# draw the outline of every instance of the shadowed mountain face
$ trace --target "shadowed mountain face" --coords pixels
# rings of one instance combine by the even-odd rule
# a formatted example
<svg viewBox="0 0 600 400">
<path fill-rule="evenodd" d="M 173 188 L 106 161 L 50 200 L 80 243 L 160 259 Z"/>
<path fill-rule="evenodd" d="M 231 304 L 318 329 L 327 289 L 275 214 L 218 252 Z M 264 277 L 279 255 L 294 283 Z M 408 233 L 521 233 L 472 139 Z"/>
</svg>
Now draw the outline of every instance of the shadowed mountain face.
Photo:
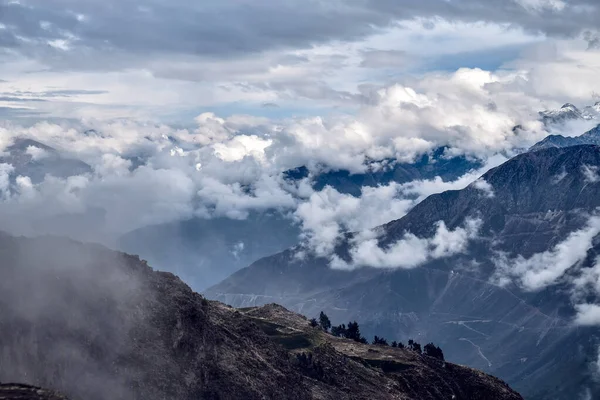
<svg viewBox="0 0 600 400">
<path fill-rule="evenodd" d="M 50 175 L 61 178 L 89 173 L 92 171 L 91 167 L 87 164 L 79 160 L 65 157 L 53 148 L 31 139 L 19 138 L 5 150 L 6 155 L 0 155 L 0 163 L 5 163 L 10 164 L 15 168 L 11 175 L 13 180 L 18 176 L 28 176 L 34 184 L 43 181 L 46 175 Z"/>
<path fill-rule="evenodd" d="M 381 348 L 334 337 L 310 326 L 308 319 L 275 305 L 254 309 L 235 310 L 220 303 L 207 301 L 172 274 L 156 272 L 138 258 L 96 246 L 50 237 L 30 239 L 0 235 L 0 382 L 19 382 L 58 390 L 73 399 L 99 400 L 218 399 L 395 399 L 520 400 L 520 396 L 501 381 L 483 373 L 403 349 Z M 58 400 L 63 397 L 22 385 L 0 385 L 0 399 Z"/>
<path fill-rule="evenodd" d="M 366 173 L 352 174 L 344 170 L 324 172 L 316 176 L 313 188 L 320 191 L 326 186 L 331 186 L 341 193 L 349 194 L 360 197 L 362 188 L 388 184 L 393 182 L 402 184 L 416 180 L 425 180 L 439 177 L 446 181 L 453 181 L 467 173 L 483 166 L 481 160 L 471 159 L 464 156 L 449 157 L 446 153 L 447 148 L 441 147 L 422 155 L 412 163 L 389 162 L 389 165 L 385 165 L 378 169 L 370 168 Z M 308 176 L 308 170 L 304 167 L 285 172 L 288 178 L 297 179 Z"/>
<path fill-rule="evenodd" d="M 557 148 L 581 145 L 600 145 L 600 124 L 597 127 L 577 137 L 567 137 L 560 135 L 550 135 L 530 148 L 530 151 L 535 151 L 547 148 L 557 147 Z"/>
<path fill-rule="evenodd" d="M 594 398 L 600 394 L 591 365 L 596 361 L 600 334 L 596 328 L 575 327 L 572 322 L 574 311 L 570 294 L 562 283 L 536 291 L 526 291 L 513 284 L 503 287 L 493 284 L 490 278 L 497 270 L 498 251 L 504 252 L 510 258 L 520 255 L 526 258 L 549 249 L 562 241 L 572 232 L 585 226 L 591 213 L 600 205 L 600 180 L 594 176 L 600 166 L 600 148 L 595 146 L 578 146 L 565 148 L 552 148 L 520 155 L 485 174 L 480 181 L 460 191 L 451 191 L 431 196 L 418 205 L 403 218 L 384 225 L 378 243 L 385 248 L 402 239 L 407 231 L 419 237 L 430 238 L 436 233 L 436 222 L 443 221 L 449 230 L 462 226 L 468 218 L 480 218 L 481 226 L 478 237 L 470 241 L 464 253 L 429 261 L 414 269 L 391 269 L 362 268 L 346 271 L 330 269 L 328 259 L 307 257 L 299 260 L 293 249 L 261 260 L 207 291 L 205 295 L 236 306 L 247 306 L 276 302 L 312 317 L 323 309 L 336 324 L 356 319 L 362 321 L 364 333 L 382 335 L 389 340 L 405 340 L 410 337 L 440 343 L 448 359 L 488 371 L 506 380 L 529 399 L 571 399 L 590 393 Z M 349 260 L 351 241 L 338 245 L 338 255 Z M 592 263 L 600 247 L 596 246 L 589 251 L 587 264 Z M 483 190 L 482 180 L 490 186 Z"/>
<path fill-rule="evenodd" d="M 203 289 L 225 278 L 234 272 L 267 255 L 277 253 L 296 244 L 301 231 L 291 218 L 287 218 L 275 211 L 270 213 L 251 213 L 246 220 L 234 220 L 227 218 L 217 218 L 209 220 L 199 218 L 190 220 L 142 228 L 122 236 L 119 241 L 119 247 L 128 252 L 143 255 L 152 265 L 163 266 L 182 278 L 195 289 Z"/>
</svg>

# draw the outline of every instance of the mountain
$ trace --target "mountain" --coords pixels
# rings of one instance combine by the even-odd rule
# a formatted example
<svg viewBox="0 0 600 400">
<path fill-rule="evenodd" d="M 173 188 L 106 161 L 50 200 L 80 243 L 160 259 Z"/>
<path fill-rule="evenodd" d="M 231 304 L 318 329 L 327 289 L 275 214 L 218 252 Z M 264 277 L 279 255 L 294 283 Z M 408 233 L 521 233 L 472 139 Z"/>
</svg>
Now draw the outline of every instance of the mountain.
<svg viewBox="0 0 600 400">
<path fill-rule="evenodd" d="M 67 157 L 63 155 L 55 149 L 37 141 L 25 138 L 17 138 L 11 145 L 6 148 L 5 155 L 0 155 L 0 164 L 5 163 L 10 164 L 15 168 L 11 176 L 13 180 L 18 176 L 25 176 L 29 177 L 33 183 L 38 183 L 44 180 L 45 175 L 51 175 L 61 178 L 89 173 L 93 170 L 89 165 L 79 160 Z"/>
<path fill-rule="evenodd" d="M 571 120 L 576 120 L 580 119 L 589 120 L 598 119 L 600 116 L 600 101 L 591 106 L 587 106 L 582 110 L 579 109 L 571 103 L 567 103 L 557 110 L 548 110 L 539 112 L 540 118 L 545 125 L 561 124 Z"/>
<path fill-rule="evenodd" d="M 331 186 L 341 193 L 350 194 L 354 196 L 360 196 L 363 187 L 375 187 L 379 185 L 385 185 L 393 182 L 402 184 L 416 180 L 426 180 L 440 177 L 445 181 L 453 181 L 473 170 L 481 168 L 484 163 L 480 160 L 463 156 L 448 156 L 446 147 L 438 147 L 430 152 L 422 154 L 412 162 L 398 162 L 389 159 L 369 166 L 366 173 L 351 173 L 346 170 L 339 170 L 327 171 L 317 174 L 314 179 L 313 190 L 321 190 L 326 186 Z M 289 179 L 298 180 L 309 176 L 309 170 L 305 167 L 300 167 L 283 173 Z"/>
<path fill-rule="evenodd" d="M 310 325 L 308 319 L 276 305 L 237 310 L 220 303 L 208 301 L 193 291 L 173 274 L 155 271 L 137 257 L 57 237 L 23 238 L 0 234 L 0 348 L 0 382 L 18 382 L 58 390 L 73 399 L 99 400 L 218 399 L 398 399 L 517 400 L 523 398 L 501 381 L 481 372 L 405 349 L 367 345 L 332 336 Z M 12 396 L 19 391 L 26 392 L 32 387 L 12 384 L 0 386 L 0 395 L 7 392 Z M 60 400 L 37 390 L 34 399 Z"/>
<path fill-rule="evenodd" d="M 203 219 L 199 218 L 145 227 L 127 233 L 118 239 L 118 247 L 123 251 L 143 255 L 151 264 L 179 275 L 195 289 L 203 290 L 221 281 L 234 272 L 263 257 L 277 253 L 298 243 L 301 231 L 298 225 L 289 217 L 276 210 L 272 210 L 265 212 L 253 212 L 246 220 L 233 220 L 226 218 Z M 344 170 L 329 171 L 318 174 L 314 177 L 313 188 L 320 191 L 326 186 L 330 186 L 342 193 L 360 196 L 362 188 L 386 184 L 392 182 L 403 183 L 419 179 L 431 179 L 439 175 L 445 180 L 454 180 L 474 169 L 482 167 L 481 161 L 469 159 L 463 156 L 453 157 L 446 157 L 444 148 L 439 148 L 428 154 L 424 154 L 412 163 L 398 163 L 388 160 L 388 165 L 379 169 L 371 168 L 367 173 L 353 174 Z M 309 176 L 309 170 L 305 167 L 301 167 L 284 172 L 284 178 L 290 181 L 298 181 Z"/>
<path fill-rule="evenodd" d="M 597 328 L 575 326 L 572 322 L 575 311 L 565 283 L 534 291 L 527 291 L 514 284 L 499 286 L 491 279 L 498 270 L 497 264 L 502 251 L 510 260 L 518 256 L 526 258 L 553 248 L 571 233 L 585 226 L 591 213 L 600 205 L 600 180 L 592 176 L 600 166 L 600 147 L 585 145 L 563 148 L 549 148 L 520 155 L 489 171 L 479 180 L 463 190 L 446 192 L 428 197 L 405 216 L 380 228 L 379 245 L 386 249 L 404 239 L 408 231 L 419 238 L 434 238 L 441 220 L 449 232 L 461 227 L 475 218 L 480 222 L 479 235 L 468 242 L 465 252 L 426 260 L 418 268 L 361 268 L 342 270 L 330 268 L 329 259 L 298 256 L 298 248 L 262 259 L 206 291 L 205 296 L 236 306 L 253 306 L 275 302 L 312 317 L 325 310 L 335 324 L 351 320 L 363 321 L 363 331 L 369 335 L 381 335 L 391 340 L 405 340 L 410 337 L 438 343 L 451 360 L 485 370 L 502 378 L 529 399 L 571 399 L 590 394 L 591 398 L 600 397 L 600 388 L 590 366 L 596 361 L 600 333 Z M 351 263 L 354 235 L 349 235 L 337 248 L 338 257 Z M 410 246 L 411 253 L 399 254 L 399 262 L 413 256 L 418 249 Z M 600 250 L 597 240 L 588 257 L 591 261 Z"/>
<path fill-rule="evenodd" d="M 593 145 L 600 145 L 600 125 L 599 125 L 589 131 L 577 137 L 567 137 L 560 135 L 550 135 L 545 138 L 531 147 L 529 151 L 536 151 L 547 148 L 554 147 L 565 147 L 590 144 Z"/>
<path fill-rule="evenodd" d="M 278 253 L 296 244 L 300 233 L 299 227 L 289 218 L 276 211 L 262 213 L 252 212 L 245 221 L 226 218 L 203 219 L 199 218 L 194 219 L 144 227 L 121 236 L 118 243 L 119 248 L 131 253 L 143 255 L 151 264 L 163 267 L 180 276 L 195 289 L 204 289 L 225 278 L 234 272 L 267 255 Z"/>
</svg>

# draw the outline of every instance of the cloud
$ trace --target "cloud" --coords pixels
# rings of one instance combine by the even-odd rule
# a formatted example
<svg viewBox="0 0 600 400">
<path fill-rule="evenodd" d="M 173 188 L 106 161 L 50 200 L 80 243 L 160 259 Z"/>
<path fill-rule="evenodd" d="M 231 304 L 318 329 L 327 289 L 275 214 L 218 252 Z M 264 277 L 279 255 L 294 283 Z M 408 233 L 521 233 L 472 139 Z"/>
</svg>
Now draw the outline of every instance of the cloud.
<svg viewBox="0 0 600 400">
<path fill-rule="evenodd" d="M 584 174 L 584 179 L 586 183 L 596 183 L 600 181 L 600 176 L 598 173 L 598 167 L 596 166 L 583 165 L 582 170 L 583 176 Z"/>
<path fill-rule="evenodd" d="M 369 68 L 387 68 L 402 67 L 413 61 L 409 55 L 405 52 L 400 50 L 377 50 L 372 49 L 363 51 L 363 59 L 359 66 Z"/>
<path fill-rule="evenodd" d="M 577 313 L 577 315 L 574 322 L 578 325 L 587 326 L 595 326 L 600 325 L 600 305 L 594 304 L 579 304 L 575 306 Z"/>
<path fill-rule="evenodd" d="M 555 36 L 572 36 L 589 29 L 595 29 L 599 10 L 597 4 L 590 0 L 581 0 L 569 5 L 560 0 L 523 0 L 507 2 L 486 1 L 486 7 L 480 7 L 479 0 L 464 1 L 459 4 L 446 4 L 438 0 L 429 0 L 413 3 L 384 1 L 367 3 L 356 0 L 331 5 L 312 0 L 309 4 L 298 0 L 275 6 L 266 0 L 239 4 L 231 1 L 194 4 L 180 0 L 171 3 L 156 1 L 142 7 L 139 2 L 132 0 L 121 1 L 111 0 L 105 6 L 95 2 L 80 2 L 73 0 L 30 0 L 25 4 L 18 2 L 5 3 L 1 6 L 6 28 L 3 32 L 3 45 L 37 56 L 52 54 L 60 61 L 76 60 L 75 66 L 91 68 L 106 67 L 107 63 L 94 66 L 89 55 L 78 60 L 68 53 L 98 50 L 119 58 L 131 59 L 140 54 L 203 55 L 214 57 L 236 56 L 282 48 L 303 48 L 332 41 L 349 41 L 362 39 L 388 27 L 393 22 L 435 17 L 464 22 L 482 21 L 499 24 L 509 23 L 529 31 L 536 31 Z"/>
<path fill-rule="evenodd" d="M 31 155 L 32 159 L 36 161 L 40 160 L 49 156 L 48 152 L 44 149 L 39 147 L 33 146 L 28 146 L 26 150 L 26 154 Z"/>
<path fill-rule="evenodd" d="M 0 163 L 0 192 L 1 198 L 5 199 L 9 197 L 10 193 L 9 189 L 10 187 L 10 174 L 14 171 L 14 167 L 12 165 L 4 163 Z"/>
<path fill-rule="evenodd" d="M 367 230 L 404 216 L 413 204 L 413 201 L 401 197 L 400 186 L 394 182 L 390 184 L 376 187 L 363 187 L 361 196 L 357 198 L 351 195 L 341 193 L 329 186 L 320 191 L 312 193 L 309 198 L 298 206 L 294 214 L 301 223 L 304 233 L 305 244 L 318 256 L 327 256 L 331 255 L 343 232 L 353 232 Z"/>
<path fill-rule="evenodd" d="M 488 158 L 483 166 L 477 170 L 471 171 L 453 181 L 445 181 L 440 177 L 428 180 L 415 180 L 401 185 L 401 190 L 404 195 L 409 196 L 417 196 L 415 201 L 418 202 L 433 194 L 451 190 L 460 190 L 465 188 L 470 185 L 485 192 L 486 197 L 493 193 L 493 189 L 487 182 L 483 183 L 481 176 L 490 169 L 499 166 L 508 159 L 504 156 L 499 154 Z"/>
<path fill-rule="evenodd" d="M 348 262 L 334 255 L 331 262 L 332 268 L 343 269 L 352 269 L 366 266 L 378 268 L 402 268 L 409 269 L 418 267 L 431 260 L 443 258 L 465 252 L 469 241 L 477 237 L 482 221 L 478 219 L 467 219 L 463 227 L 458 227 L 454 230 L 449 230 L 443 221 L 439 221 L 434 236 L 430 238 L 420 238 L 408 232 L 404 234 L 403 238 L 385 248 L 379 247 L 377 232 L 373 231 L 362 232 L 352 239 L 349 252 L 352 261 Z"/>
<path fill-rule="evenodd" d="M 94 116 L 125 117 L 140 114 L 149 119 L 176 120 L 210 110 L 225 109 L 225 116 L 243 109 L 264 115 L 274 111 L 263 108 L 263 104 L 279 104 L 277 115 L 324 115 L 334 110 L 353 111 L 370 100 L 365 88 L 381 88 L 396 80 L 410 88 L 410 81 L 428 71 L 453 71 L 462 66 L 498 70 L 517 57 L 527 65 L 529 46 L 539 42 L 565 43 L 576 37 L 584 46 L 577 55 L 557 51 L 558 59 L 546 66 L 538 64 L 514 68 L 520 73 L 536 67 L 550 83 L 544 85 L 535 77 L 524 76 L 521 92 L 531 95 L 525 86 L 536 86 L 535 90 L 547 90 L 545 86 L 564 92 L 577 93 L 578 100 L 588 97 L 596 84 L 594 68 L 577 72 L 581 64 L 593 65 L 593 56 L 587 51 L 589 31 L 593 33 L 598 6 L 592 2 L 556 9 L 551 1 L 529 0 L 526 8 L 511 2 L 488 2 L 487 7 L 481 8 L 477 0 L 449 4 L 441 0 L 430 0 L 401 8 L 387 1 L 370 4 L 353 0 L 333 7 L 311 0 L 311 7 L 298 0 L 274 6 L 263 1 L 242 4 L 230 1 L 193 5 L 188 2 L 157 0 L 140 8 L 136 0 L 109 1 L 110 6 L 100 7 L 95 0 L 83 3 L 70 0 L 31 0 L 27 2 L 1 5 L 6 22 L 4 32 L 17 46 L 3 53 L 3 74 L 10 82 L 0 83 L 0 93 L 23 93 L 23 98 L 51 100 L 32 104 L 35 111 L 68 118 L 88 118 Z M 552 70 L 566 70 L 578 82 L 576 91 L 552 83 Z M 14 109 L 13 118 L 36 117 Z M 279 22 L 261 24 L 266 19 Z M 582 64 L 583 56 L 591 60 Z"/>
<path fill-rule="evenodd" d="M 495 260 L 496 270 L 493 280 L 502 285 L 514 281 L 526 291 L 536 291 L 555 284 L 564 276 L 568 270 L 586 257 L 587 253 L 593 246 L 593 240 L 600 232 L 600 216 L 591 216 L 585 227 L 569 234 L 566 239 L 556 245 L 551 249 L 541 253 L 537 253 L 527 259 L 521 255 L 511 260 L 506 254 L 502 254 Z"/>
<path fill-rule="evenodd" d="M 484 192 L 486 197 L 491 198 L 495 196 L 492 185 L 483 178 L 480 178 L 472 184 L 474 188 L 478 189 Z"/>
<path fill-rule="evenodd" d="M 530 11 L 541 12 L 545 10 L 556 11 L 560 11 L 564 10 L 567 5 L 564 1 L 560 0 L 513 0 L 518 4 Z"/>
</svg>

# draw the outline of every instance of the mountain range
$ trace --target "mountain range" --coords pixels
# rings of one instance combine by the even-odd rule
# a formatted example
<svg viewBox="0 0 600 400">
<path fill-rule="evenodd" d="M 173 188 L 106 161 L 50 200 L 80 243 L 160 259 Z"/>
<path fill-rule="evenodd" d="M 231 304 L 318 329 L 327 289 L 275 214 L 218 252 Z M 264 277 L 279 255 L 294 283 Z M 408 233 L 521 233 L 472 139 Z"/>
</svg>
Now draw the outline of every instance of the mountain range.
<svg viewBox="0 0 600 400">
<path fill-rule="evenodd" d="M 406 216 L 379 228 L 378 246 L 389 251 L 410 234 L 418 238 L 435 238 L 442 221 L 447 231 L 454 232 L 474 220 L 478 221 L 478 235 L 469 240 L 464 251 L 423 261 L 419 266 L 407 266 L 403 259 L 413 255 L 405 252 L 396 258 L 398 269 L 392 264 L 379 268 L 357 266 L 349 270 L 331 269 L 331 259 L 309 256 L 299 257 L 299 247 L 260 260 L 206 291 L 206 296 L 239 307 L 275 302 L 311 317 L 324 309 L 336 323 L 354 319 L 364 321 L 364 331 L 371 335 L 378 332 L 391 340 L 415 337 L 440 343 L 446 353 L 459 363 L 480 368 L 503 378 L 529 399 L 571 399 L 589 393 L 600 397 L 600 390 L 589 366 L 596 358 L 599 335 L 598 329 L 574 326 L 575 307 L 568 292 L 560 284 L 528 290 L 514 283 L 501 285 L 492 278 L 499 273 L 499 261 L 503 254 L 510 260 L 531 258 L 535 255 L 552 250 L 573 232 L 584 228 L 600 203 L 600 180 L 585 172 L 600 169 L 600 147 L 590 145 L 561 148 L 550 148 L 523 154 L 488 172 L 479 180 L 462 190 L 432 195 L 413 208 Z M 354 235 L 350 235 L 337 246 L 337 257 L 350 266 L 357 255 Z M 406 247 L 406 252 L 419 251 L 414 247 Z M 595 254 L 600 248 L 595 246 L 588 251 Z"/>
<path fill-rule="evenodd" d="M 579 136 L 573 137 L 567 137 L 560 135 L 550 135 L 530 148 L 530 151 L 536 151 L 542 149 L 553 147 L 565 147 L 588 144 L 596 145 L 600 145 L 600 125 L 599 125 Z"/>
<path fill-rule="evenodd" d="M 297 223 L 289 216 L 277 210 L 270 210 L 262 213 L 254 212 L 245 220 L 232 220 L 228 218 L 203 219 L 199 218 L 165 224 L 144 227 L 128 233 L 119 238 L 119 248 L 130 253 L 143 254 L 151 264 L 161 268 L 165 268 L 182 276 L 196 289 L 203 290 L 225 278 L 236 271 L 263 257 L 280 252 L 298 243 L 301 230 Z M 432 152 L 422 155 L 413 163 L 390 163 L 391 167 L 374 170 L 359 174 L 351 174 L 346 170 L 326 171 L 316 175 L 313 179 L 313 188 L 320 191 L 326 186 L 332 187 L 341 193 L 359 197 L 364 187 L 374 187 L 392 182 L 401 183 L 424 179 L 432 179 L 439 176 L 445 181 L 454 181 L 469 171 L 482 167 L 482 161 L 468 158 L 463 156 L 449 157 L 445 155 L 445 148 L 438 148 Z M 306 166 L 283 172 L 285 179 L 294 182 L 308 177 L 310 173 Z"/>
<path fill-rule="evenodd" d="M 364 398 L 520 398 L 502 383 L 481 373 L 415 355 L 410 351 L 367 346 L 349 342 L 310 328 L 306 319 L 325 311 L 335 324 L 360 320 L 362 332 L 370 338 L 377 334 L 390 340 L 434 342 L 442 347 L 447 359 L 500 377 L 530 400 L 600 397 L 597 367 L 600 330 L 591 324 L 578 324 L 580 304 L 598 304 L 598 295 L 587 287 L 576 293 L 572 285 L 580 279 L 593 279 L 600 243 L 594 223 L 600 204 L 600 125 L 578 137 L 552 135 L 498 167 L 492 169 L 465 188 L 428 196 L 402 218 L 368 231 L 344 233 L 329 256 L 317 256 L 299 240 L 301 229 L 291 216 L 276 210 L 252 212 L 246 220 L 196 219 L 143 227 L 118 238 L 119 249 L 139 254 L 167 273 L 155 272 L 135 256 L 53 237 L 30 239 L 0 235 L 0 257 L 4 277 L 0 302 L 9 311 L 0 317 L 2 357 L 0 381 L 19 382 L 57 389 L 74 398 L 131 398 Z M 385 169 L 375 164 L 362 174 L 325 168 L 316 174 L 303 166 L 281 173 L 290 183 L 309 178 L 315 191 L 329 186 L 346 195 L 360 196 L 363 188 L 436 177 L 451 181 L 482 167 L 482 161 L 465 157 L 448 157 L 442 146 L 406 164 L 387 159 Z M 92 167 L 39 142 L 18 138 L 0 158 L 0 163 L 12 164 L 11 183 L 21 174 L 38 183 L 48 174 L 61 177 L 92 173 Z M 103 209 L 37 222 L 41 234 L 55 227 L 71 234 L 102 225 Z M 600 104 L 580 110 L 568 103 L 559 110 L 539 114 L 548 128 L 576 120 L 595 121 Z M 195 289 L 207 289 L 199 296 L 171 273 L 178 274 Z M 319 362 L 306 364 L 302 354 L 309 354 Z M 278 379 L 258 372 L 267 367 Z M 250 384 L 241 386 L 240 376 Z"/>
</svg>

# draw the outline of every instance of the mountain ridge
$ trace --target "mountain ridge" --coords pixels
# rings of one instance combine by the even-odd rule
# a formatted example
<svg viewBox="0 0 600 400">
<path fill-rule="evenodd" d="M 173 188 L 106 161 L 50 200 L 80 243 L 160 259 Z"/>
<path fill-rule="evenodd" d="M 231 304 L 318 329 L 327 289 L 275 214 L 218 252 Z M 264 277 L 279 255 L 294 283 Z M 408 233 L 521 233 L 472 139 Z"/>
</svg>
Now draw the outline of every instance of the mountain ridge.
<svg viewBox="0 0 600 400">
<path fill-rule="evenodd" d="M 347 271 L 331 270 L 328 259 L 311 257 L 297 259 L 294 249 L 263 259 L 205 292 L 206 296 L 237 306 L 260 305 L 265 298 L 278 301 L 294 310 L 312 315 L 321 308 L 336 321 L 362 317 L 368 334 L 379 332 L 386 337 L 401 338 L 423 336 L 440 344 L 444 351 L 463 363 L 492 372 L 504 378 L 530 399 L 544 399 L 552 392 L 556 398 L 569 399 L 576 395 L 584 383 L 595 393 L 600 393 L 589 372 L 589 354 L 595 354 L 599 336 L 596 328 L 579 328 L 572 325 L 574 312 L 570 297 L 559 284 L 536 291 L 526 291 L 514 284 L 502 288 L 489 283 L 496 270 L 497 251 L 526 258 L 549 249 L 564 240 L 568 234 L 585 226 L 591 213 L 600 205 L 600 182 L 586 168 L 594 172 L 600 164 L 600 147 L 590 145 L 564 148 L 552 148 L 522 154 L 491 170 L 465 189 L 433 195 L 416 206 L 404 217 L 380 227 L 379 245 L 386 249 L 404 238 L 407 232 L 424 239 L 435 235 L 437 221 L 443 221 L 448 230 L 460 228 L 469 217 L 481 219 L 479 235 L 469 241 L 464 252 L 428 261 L 414 269 L 382 269 L 365 267 Z M 581 350 L 569 355 L 561 354 L 560 348 L 570 341 L 577 343 Z M 351 253 L 353 234 L 338 246 L 338 251 Z M 552 387 L 553 377 L 570 376 L 561 389 Z M 557 357 L 565 358 L 559 364 Z"/>
</svg>

